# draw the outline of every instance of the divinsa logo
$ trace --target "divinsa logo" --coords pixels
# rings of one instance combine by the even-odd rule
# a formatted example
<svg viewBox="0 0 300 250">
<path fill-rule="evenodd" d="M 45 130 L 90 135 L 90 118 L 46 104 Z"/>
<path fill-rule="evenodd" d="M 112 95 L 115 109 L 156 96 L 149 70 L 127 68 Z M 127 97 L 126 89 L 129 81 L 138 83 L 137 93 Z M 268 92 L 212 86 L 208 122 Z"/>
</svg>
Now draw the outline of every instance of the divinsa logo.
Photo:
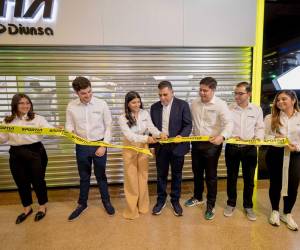
<svg viewBox="0 0 300 250">
<path fill-rule="evenodd" d="M 50 27 L 43 27 L 35 25 L 36 21 L 41 21 L 49 23 L 55 21 L 56 13 L 57 8 L 55 8 L 56 4 L 56 0 L 0 0 L 0 21 L 4 21 L 6 23 L 0 23 L 0 35 L 6 33 L 10 35 L 20 35 L 41 36 L 45 35 L 49 36 L 53 36 L 55 31 Z"/>
<path fill-rule="evenodd" d="M 34 27 L 24 26 L 21 24 L 18 25 L 18 26 L 14 24 L 8 24 L 6 25 L 0 24 L 0 34 L 7 32 L 8 32 L 9 35 L 42 35 L 40 36 L 45 35 L 52 36 L 54 35 L 54 31 L 49 27 L 44 28 L 42 27 Z"/>
<path fill-rule="evenodd" d="M 4 25 L 0 23 L 0 34 L 7 32 L 8 32 L 9 35 L 32 35 L 32 36 L 36 35 L 43 36 L 43 35 L 52 36 L 54 35 L 53 29 L 52 29 L 49 27 L 44 28 L 42 27 L 34 27 L 24 26 L 21 24 L 17 25 L 10 23 L 6 25 Z"/>
</svg>

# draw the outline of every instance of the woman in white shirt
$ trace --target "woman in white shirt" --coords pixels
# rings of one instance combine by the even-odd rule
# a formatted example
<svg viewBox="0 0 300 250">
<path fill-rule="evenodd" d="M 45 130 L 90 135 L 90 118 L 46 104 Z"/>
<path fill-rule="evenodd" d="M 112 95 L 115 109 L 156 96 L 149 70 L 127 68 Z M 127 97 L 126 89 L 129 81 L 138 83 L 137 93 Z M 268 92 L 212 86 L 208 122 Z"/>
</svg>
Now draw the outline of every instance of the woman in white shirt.
<svg viewBox="0 0 300 250">
<path fill-rule="evenodd" d="M 288 170 L 288 174 L 287 196 L 283 197 L 284 204 L 282 216 L 279 213 L 279 206 L 282 188 L 282 182 L 284 159 L 284 148 L 280 147 L 269 147 L 266 156 L 266 161 L 270 176 L 270 184 L 269 195 L 272 207 L 272 212 L 269 221 L 271 225 L 280 226 L 280 220 L 287 224 L 288 228 L 295 231 L 299 229 L 291 214 L 291 212 L 296 200 L 300 177 L 300 115 L 297 96 L 294 91 L 288 90 L 283 90 L 278 92 L 274 100 L 271 115 L 266 116 L 265 121 L 265 134 L 267 139 L 287 137 L 290 143 L 285 150 L 290 151 L 290 159 L 288 164 L 287 162 Z"/>
<path fill-rule="evenodd" d="M 45 173 L 48 160 L 44 146 L 41 142 L 43 136 L 37 135 L 31 135 L 8 133 L 2 133 L 0 136 L 0 142 L 3 143 L 7 142 L 11 146 L 9 152 L 10 156 L 9 161 L 11 172 L 17 186 L 21 201 L 25 211 L 19 215 L 16 220 L 16 224 L 22 223 L 33 211 L 31 205 L 32 205 L 31 184 L 37 196 L 39 206 L 38 211 L 35 216 L 35 221 L 41 220 L 46 214 L 46 203 L 48 202 L 46 182 L 45 181 Z M 53 127 L 48 124 L 45 118 L 34 113 L 32 102 L 27 95 L 19 93 L 14 95 L 11 102 L 11 115 L 4 118 L 4 123 L 8 125 L 38 127 Z"/>
<path fill-rule="evenodd" d="M 123 214 L 124 217 L 128 219 L 134 219 L 139 217 L 139 212 L 143 214 L 149 212 L 148 176 L 148 156 L 129 149 L 123 149 L 124 173 L 124 189 L 127 205 Z M 161 133 L 153 124 L 149 114 L 143 107 L 140 96 L 137 92 L 131 91 L 125 95 L 125 113 L 119 117 L 119 122 L 124 138 L 124 145 L 129 145 L 144 148 L 148 148 L 148 144 L 157 142 L 155 138 L 159 137 Z M 153 134 L 150 137 L 149 133 Z"/>
</svg>

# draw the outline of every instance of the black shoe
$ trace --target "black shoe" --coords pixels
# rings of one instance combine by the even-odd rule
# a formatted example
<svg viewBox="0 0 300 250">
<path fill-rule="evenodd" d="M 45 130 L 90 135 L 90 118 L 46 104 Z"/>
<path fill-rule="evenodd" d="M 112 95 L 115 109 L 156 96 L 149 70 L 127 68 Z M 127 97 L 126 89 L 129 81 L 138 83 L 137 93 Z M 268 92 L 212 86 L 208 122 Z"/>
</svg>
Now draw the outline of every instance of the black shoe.
<svg viewBox="0 0 300 250">
<path fill-rule="evenodd" d="M 173 211 L 175 216 L 182 216 L 183 210 L 179 202 L 180 201 L 171 201 L 171 205 L 173 209 Z"/>
<path fill-rule="evenodd" d="M 155 206 L 153 207 L 152 212 L 153 215 L 160 215 L 162 211 L 162 210 L 166 205 L 166 201 L 164 202 L 157 202 Z"/>
<path fill-rule="evenodd" d="M 38 211 L 35 216 L 34 221 L 37 221 L 35 222 L 39 221 L 45 217 L 46 213 L 46 209 L 45 208 L 45 212 L 42 211 Z"/>
<path fill-rule="evenodd" d="M 29 212 L 27 214 L 23 213 L 18 216 L 15 223 L 18 224 L 22 223 L 31 213 L 32 215 L 33 209 L 32 211 L 32 207 Z"/>
<path fill-rule="evenodd" d="M 106 211 L 109 215 L 113 215 L 115 214 L 115 210 L 110 201 L 102 201 L 103 203 L 103 205 Z"/>
<path fill-rule="evenodd" d="M 79 218 L 79 217 L 82 213 L 84 211 L 87 209 L 87 205 L 78 205 L 76 209 L 72 212 L 68 218 L 69 221 L 72 221 L 78 218 Z"/>
</svg>

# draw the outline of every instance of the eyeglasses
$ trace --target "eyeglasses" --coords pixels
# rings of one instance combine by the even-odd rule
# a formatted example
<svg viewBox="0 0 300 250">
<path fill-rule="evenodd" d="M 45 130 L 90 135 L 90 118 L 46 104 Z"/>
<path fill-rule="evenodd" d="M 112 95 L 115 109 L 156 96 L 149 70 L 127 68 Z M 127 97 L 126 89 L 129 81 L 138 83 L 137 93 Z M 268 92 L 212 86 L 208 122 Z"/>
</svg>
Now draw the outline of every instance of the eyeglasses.
<svg viewBox="0 0 300 250">
<path fill-rule="evenodd" d="M 243 95 L 248 93 L 242 92 L 233 92 L 234 95 L 242 96 Z"/>
<path fill-rule="evenodd" d="M 169 95 L 166 93 L 163 94 L 159 94 L 159 98 L 160 97 L 164 96 L 165 97 Z"/>
</svg>

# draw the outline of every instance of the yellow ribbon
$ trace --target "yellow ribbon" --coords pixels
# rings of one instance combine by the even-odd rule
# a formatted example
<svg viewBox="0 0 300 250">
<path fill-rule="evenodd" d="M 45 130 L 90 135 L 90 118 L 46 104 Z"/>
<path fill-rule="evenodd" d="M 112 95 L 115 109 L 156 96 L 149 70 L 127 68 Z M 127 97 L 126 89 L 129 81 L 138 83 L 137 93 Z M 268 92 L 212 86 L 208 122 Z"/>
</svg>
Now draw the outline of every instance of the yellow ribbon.
<svg viewBox="0 0 300 250">
<path fill-rule="evenodd" d="M 209 141 L 210 137 L 208 136 L 190 136 L 188 137 L 177 137 L 169 138 L 165 140 L 159 140 L 159 143 L 163 144 L 172 143 L 190 142 L 201 141 Z"/>
<path fill-rule="evenodd" d="M 133 146 L 128 146 L 118 145 L 107 143 L 102 141 L 94 142 L 89 141 L 71 132 L 65 131 L 64 129 L 52 128 L 39 128 L 23 126 L 0 125 L 0 133 L 8 133 L 44 135 L 51 136 L 62 136 L 68 138 L 76 144 L 92 146 L 100 146 L 112 148 L 126 149 L 130 149 L 147 155 L 152 156 L 152 155 L 149 149 L 141 148 Z M 264 145 L 277 146 L 281 147 L 285 146 L 289 144 L 288 138 L 278 138 L 262 140 L 257 139 L 245 140 L 238 139 L 234 138 L 230 138 L 224 141 L 227 143 L 235 144 L 252 145 L 259 146 Z M 165 140 L 159 140 L 159 143 L 163 144 L 172 143 L 192 142 L 199 141 L 209 141 L 210 137 L 208 136 L 190 136 L 188 137 L 177 137 L 169 138 Z"/>
<path fill-rule="evenodd" d="M 37 135 L 58 136 L 62 136 L 67 138 L 74 142 L 76 144 L 92 146 L 100 146 L 112 148 L 127 149 L 135 150 L 136 151 L 147 155 L 152 156 L 152 155 L 149 149 L 141 148 L 133 146 L 129 146 L 117 145 L 112 144 L 101 141 L 93 142 L 87 140 L 71 132 L 69 132 L 63 129 L 53 128 L 39 128 L 23 126 L 0 125 L 0 133 L 6 133 L 27 134 L 31 135 L 33 134 Z"/>
<path fill-rule="evenodd" d="M 277 146 L 281 147 L 285 146 L 289 144 L 289 142 L 287 138 L 278 138 L 261 140 L 257 139 L 243 140 L 234 138 L 230 138 L 224 141 L 227 143 L 234 144 L 236 144 L 262 146 L 262 145 Z M 190 136 L 188 137 L 177 137 L 169 138 L 165 140 L 159 140 L 159 143 L 163 144 L 170 143 L 192 142 L 199 141 L 209 141 L 211 137 L 207 136 Z"/>
<path fill-rule="evenodd" d="M 234 144 L 247 145 L 264 146 L 262 145 L 271 146 L 283 147 L 288 145 L 289 143 L 288 139 L 286 138 L 281 138 L 267 139 L 263 140 L 255 139 L 243 140 L 234 138 L 230 138 L 224 141 L 227 143 Z"/>
</svg>

